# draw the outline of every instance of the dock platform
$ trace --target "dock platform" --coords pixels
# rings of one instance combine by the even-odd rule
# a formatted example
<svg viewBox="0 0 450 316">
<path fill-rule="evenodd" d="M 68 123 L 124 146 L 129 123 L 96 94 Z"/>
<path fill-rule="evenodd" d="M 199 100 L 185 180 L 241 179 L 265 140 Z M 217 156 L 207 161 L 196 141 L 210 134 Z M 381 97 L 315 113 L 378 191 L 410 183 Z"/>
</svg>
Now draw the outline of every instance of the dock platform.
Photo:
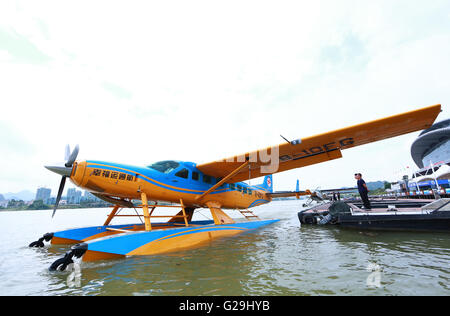
<svg viewBox="0 0 450 316">
<path fill-rule="evenodd" d="M 298 213 L 299 220 L 301 224 L 320 225 L 336 225 L 344 227 L 363 229 L 382 230 L 436 231 L 450 232 L 450 199 L 441 199 L 437 200 L 389 200 L 371 201 L 372 209 L 368 210 L 362 208 L 362 204 L 357 201 L 353 202 L 330 202 L 319 204 Z"/>
</svg>

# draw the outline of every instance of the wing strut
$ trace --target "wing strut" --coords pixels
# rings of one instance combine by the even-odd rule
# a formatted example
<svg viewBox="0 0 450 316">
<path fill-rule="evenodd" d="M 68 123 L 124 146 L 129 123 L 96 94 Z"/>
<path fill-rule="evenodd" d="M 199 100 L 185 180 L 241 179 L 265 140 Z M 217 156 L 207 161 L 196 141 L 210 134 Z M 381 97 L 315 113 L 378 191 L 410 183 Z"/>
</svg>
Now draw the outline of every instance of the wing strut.
<svg viewBox="0 0 450 316">
<path fill-rule="evenodd" d="M 209 189 L 202 194 L 197 197 L 196 198 L 197 201 L 201 200 L 204 197 L 213 191 L 224 183 L 236 174 L 241 170 L 249 165 L 249 160 L 246 161 L 246 162 L 241 165 L 225 177 Z"/>
</svg>

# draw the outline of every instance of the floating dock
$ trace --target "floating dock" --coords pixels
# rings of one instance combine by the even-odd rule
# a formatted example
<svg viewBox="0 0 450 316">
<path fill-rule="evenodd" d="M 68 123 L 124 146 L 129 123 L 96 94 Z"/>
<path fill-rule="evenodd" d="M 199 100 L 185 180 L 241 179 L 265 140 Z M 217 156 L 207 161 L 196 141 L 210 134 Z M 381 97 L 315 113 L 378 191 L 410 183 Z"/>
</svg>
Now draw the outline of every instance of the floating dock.
<svg viewBox="0 0 450 316">
<path fill-rule="evenodd" d="M 299 220 L 302 225 L 332 225 L 351 228 L 372 230 L 409 231 L 427 231 L 450 232 L 450 199 L 441 199 L 437 200 L 389 200 L 371 201 L 372 209 L 368 210 L 362 209 L 362 205 L 357 202 L 353 203 L 349 202 L 331 202 L 320 204 L 305 210 L 299 212 L 298 215 Z"/>
</svg>

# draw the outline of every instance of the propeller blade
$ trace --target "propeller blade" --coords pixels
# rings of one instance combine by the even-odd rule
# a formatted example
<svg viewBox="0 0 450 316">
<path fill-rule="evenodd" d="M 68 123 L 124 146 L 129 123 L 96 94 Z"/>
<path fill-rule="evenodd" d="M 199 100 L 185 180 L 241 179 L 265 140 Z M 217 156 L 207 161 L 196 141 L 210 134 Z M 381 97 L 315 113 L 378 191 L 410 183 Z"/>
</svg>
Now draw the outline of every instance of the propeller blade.
<svg viewBox="0 0 450 316">
<path fill-rule="evenodd" d="M 77 144 L 74 149 L 70 155 L 68 160 L 66 162 L 65 166 L 68 167 L 72 167 L 73 164 L 77 157 L 79 150 L 79 145 Z"/>
<path fill-rule="evenodd" d="M 65 150 L 65 161 L 67 162 L 69 160 L 70 154 L 70 148 L 69 144 L 67 144 Z"/>
<path fill-rule="evenodd" d="M 70 176 L 71 174 L 72 168 L 70 167 L 61 166 L 55 165 L 57 166 L 44 166 L 45 168 L 62 176 Z"/>
<path fill-rule="evenodd" d="M 66 176 L 63 176 L 61 180 L 60 185 L 58 191 L 57 197 L 55 203 L 52 215 L 52 219 L 54 217 L 55 213 L 60 201 L 63 191 L 66 179 Z"/>
</svg>

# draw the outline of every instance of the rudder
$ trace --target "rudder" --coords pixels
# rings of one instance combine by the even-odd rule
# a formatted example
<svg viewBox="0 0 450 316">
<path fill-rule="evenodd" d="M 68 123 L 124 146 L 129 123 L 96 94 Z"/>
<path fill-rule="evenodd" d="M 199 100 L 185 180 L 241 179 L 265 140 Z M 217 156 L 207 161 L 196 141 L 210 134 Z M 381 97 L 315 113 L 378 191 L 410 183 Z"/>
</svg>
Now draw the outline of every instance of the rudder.
<svg viewBox="0 0 450 316">
<path fill-rule="evenodd" d="M 265 176 L 264 179 L 263 183 L 260 185 L 257 186 L 260 187 L 267 191 L 271 193 L 273 192 L 273 181 L 272 174 Z"/>
</svg>

